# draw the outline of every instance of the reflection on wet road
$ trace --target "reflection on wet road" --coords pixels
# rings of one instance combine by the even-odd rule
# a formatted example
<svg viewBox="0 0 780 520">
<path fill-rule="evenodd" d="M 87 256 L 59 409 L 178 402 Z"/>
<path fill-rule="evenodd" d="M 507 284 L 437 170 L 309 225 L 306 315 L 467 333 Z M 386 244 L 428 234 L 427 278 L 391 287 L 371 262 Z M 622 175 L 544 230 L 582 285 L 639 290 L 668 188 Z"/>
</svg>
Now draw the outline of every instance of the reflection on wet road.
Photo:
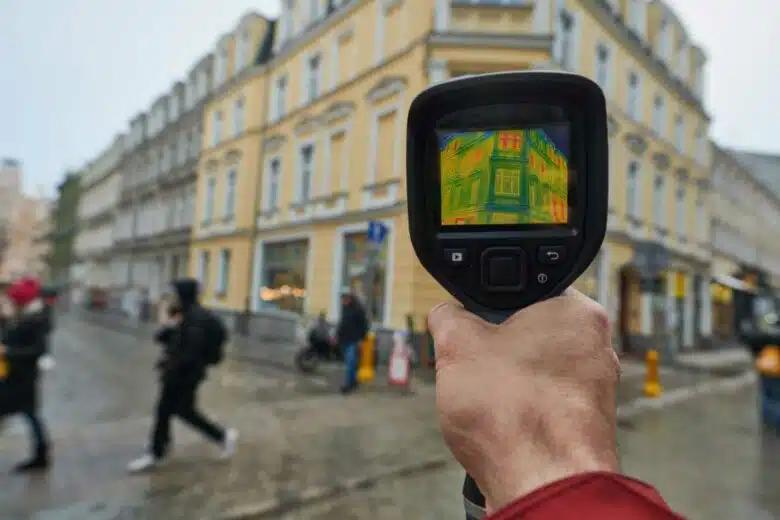
<svg viewBox="0 0 780 520">
<path fill-rule="evenodd" d="M 157 386 L 153 371 L 156 347 L 127 334 L 110 331 L 63 317 L 54 345 L 58 366 L 46 379 L 46 414 L 53 426 L 55 465 L 47 477 L 19 478 L 2 472 L 27 452 L 23 428 L 14 424 L 0 439 L 0 519 L 60 520 L 281 518 L 285 520 L 380 520 L 461 518 L 461 470 L 451 461 L 440 438 L 433 409 L 434 399 L 431 387 L 421 385 L 411 397 L 388 391 L 372 391 L 344 398 L 337 394 L 338 374 L 326 372 L 310 379 L 279 368 L 230 362 L 218 369 L 202 394 L 203 408 L 223 421 L 238 427 L 242 435 L 237 456 L 229 462 L 218 460 L 216 450 L 177 423 L 175 431 L 176 447 L 171 463 L 153 475 L 127 476 L 123 466 L 144 447 Z M 780 441 L 758 428 L 753 387 L 728 393 L 693 399 L 666 409 L 642 413 L 625 422 L 618 438 L 626 471 L 656 484 L 674 506 L 694 520 L 780 519 Z M 628 382 L 623 394 L 639 393 Z"/>
</svg>

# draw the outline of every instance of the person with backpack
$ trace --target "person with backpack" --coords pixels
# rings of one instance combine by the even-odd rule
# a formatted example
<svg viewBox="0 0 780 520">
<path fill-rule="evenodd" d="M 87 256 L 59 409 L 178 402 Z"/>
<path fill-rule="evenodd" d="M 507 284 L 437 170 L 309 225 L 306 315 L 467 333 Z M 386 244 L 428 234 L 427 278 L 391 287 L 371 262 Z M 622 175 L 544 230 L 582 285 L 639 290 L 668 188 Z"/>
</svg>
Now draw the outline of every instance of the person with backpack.
<svg viewBox="0 0 780 520">
<path fill-rule="evenodd" d="M 176 416 L 222 447 L 222 458 L 228 458 L 234 454 L 238 438 L 237 430 L 223 428 L 206 418 L 197 408 L 197 392 L 207 375 L 208 368 L 221 362 L 224 355 L 224 346 L 228 338 L 227 331 L 219 318 L 198 303 L 198 282 L 193 279 L 182 279 L 173 283 L 175 300 L 169 310 L 169 321 L 157 332 L 155 340 L 163 346 L 163 355 L 157 367 L 160 371 L 161 385 L 148 452 L 128 464 L 128 470 L 134 473 L 152 469 L 164 462 L 171 444 L 170 421 Z"/>
</svg>

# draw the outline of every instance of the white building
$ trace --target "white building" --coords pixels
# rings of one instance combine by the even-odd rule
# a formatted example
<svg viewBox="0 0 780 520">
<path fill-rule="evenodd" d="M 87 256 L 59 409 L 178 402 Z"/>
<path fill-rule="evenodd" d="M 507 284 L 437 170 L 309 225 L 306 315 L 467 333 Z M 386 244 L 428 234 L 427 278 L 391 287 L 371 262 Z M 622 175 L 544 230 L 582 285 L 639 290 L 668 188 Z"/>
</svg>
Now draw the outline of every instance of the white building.
<svg viewBox="0 0 780 520">
<path fill-rule="evenodd" d="M 749 162 L 746 157 L 753 155 L 717 148 L 714 157 L 714 185 L 712 245 L 717 258 L 712 270 L 716 276 L 732 274 L 741 267 L 759 269 L 780 280 L 780 229 L 776 225 L 780 220 L 780 160 L 773 172 L 765 166 L 762 170 L 760 162 Z M 772 184 L 772 173 L 777 180 Z"/>
<path fill-rule="evenodd" d="M 138 115 L 131 121 L 125 149 L 114 233 L 113 269 L 112 278 L 114 285 L 148 296 L 154 305 L 171 279 L 184 276 L 188 273 L 189 250 L 195 206 L 195 182 L 202 137 L 202 109 L 212 90 L 212 55 L 207 55 L 195 66 L 185 81 L 176 82 L 172 90 L 155 101 L 149 111 Z"/>
<path fill-rule="evenodd" d="M 125 136 L 121 135 L 115 138 L 111 145 L 83 170 L 81 181 L 81 194 L 78 207 L 78 230 L 74 243 L 75 262 L 72 271 L 73 281 L 84 289 L 109 289 L 113 284 L 110 258 L 114 245 L 113 233 L 121 181 L 121 169 L 125 143 Z"/>
</svg>

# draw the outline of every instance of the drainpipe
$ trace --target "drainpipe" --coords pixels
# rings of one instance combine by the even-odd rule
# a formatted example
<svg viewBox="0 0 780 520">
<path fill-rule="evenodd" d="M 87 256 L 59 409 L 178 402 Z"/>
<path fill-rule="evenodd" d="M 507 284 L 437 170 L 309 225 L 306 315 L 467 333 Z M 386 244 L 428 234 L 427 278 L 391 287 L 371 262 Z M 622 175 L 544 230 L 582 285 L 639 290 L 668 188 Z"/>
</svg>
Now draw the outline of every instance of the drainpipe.
<svg viewBox="0 0 780 520">
<path fill-rule="evenodd" d="M 264 173 L 265 150 L 263 144 L 263 137 L 265 133 L 268 114 L 269 96 L 271 85 L 270 70 L 267 65 L 262 65 L 260 70 L 265 76 L 263 90 L 260 133 L 260 143 L 258 159 L 258 174 L 255 179 L 252 207 L 252 218 L 250 226 L 249 262 L 247 268 L 247 279 L 250 291 L 245 299 L 243 318 L 240 322 L 239 332 L 248 337 L 250 332 L 251 308 L 254 295 L 254 271 L 256 259 L 256 243 L 259 232 L 257 224 L 259 195 Z"/>
</svg>

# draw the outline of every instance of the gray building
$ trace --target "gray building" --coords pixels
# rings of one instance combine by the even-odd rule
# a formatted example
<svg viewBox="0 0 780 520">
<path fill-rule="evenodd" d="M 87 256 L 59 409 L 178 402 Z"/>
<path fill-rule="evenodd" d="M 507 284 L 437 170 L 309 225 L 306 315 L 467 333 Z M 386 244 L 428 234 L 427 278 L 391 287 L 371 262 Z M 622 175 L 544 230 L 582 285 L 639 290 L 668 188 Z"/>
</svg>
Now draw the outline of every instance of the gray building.
<svg viewBox="0 0 780 520">
<path fill-rule="evenodd" d="M 131 121 L 122 162 L 122 175 L 114 236 L 114 256 L 112 264 L 114 288 L 124 291 L 131 289 L 149 296 L 152 303 L 156 303 L 170 280 L 188 274 L 189 249 L 195 204 L 195 180 L 202 139 L 202 110 L 211 93 L 213 82 L 212 65 L 213 57 L 209 54 L 199 61 L 184 80 L 176 82 L 170 92 L 159 97 L 146 112 L 139 114 Z"/>
</svg>

